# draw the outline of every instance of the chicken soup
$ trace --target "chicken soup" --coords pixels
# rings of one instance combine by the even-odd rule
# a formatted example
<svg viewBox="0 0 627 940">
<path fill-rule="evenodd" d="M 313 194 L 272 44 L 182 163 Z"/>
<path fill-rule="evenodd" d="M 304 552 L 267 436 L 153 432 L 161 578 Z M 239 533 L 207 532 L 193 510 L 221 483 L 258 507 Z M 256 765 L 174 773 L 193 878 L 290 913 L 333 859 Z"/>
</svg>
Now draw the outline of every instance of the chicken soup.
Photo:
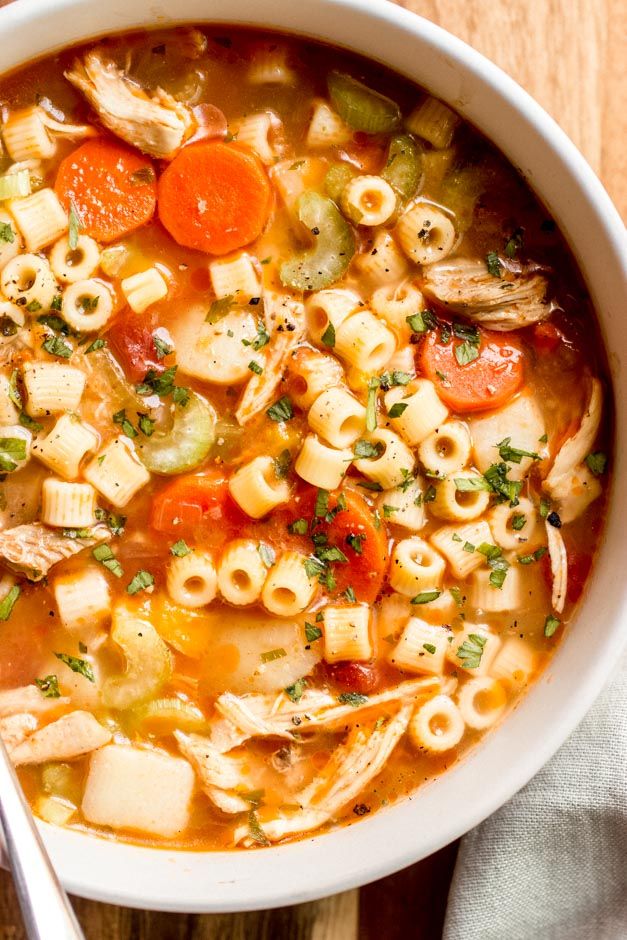
<svg viewBox="0 0 627 940">
<path fill-rule="evenodd" d="M 328 46 L 268 33 L 202 27 L 113 37 L 42 60 L 0 80 L 3 149 L 0 172 L 0 731 L 36 814 L 48 822 L 145 843 L 207 850 L 266 846 L 359 820 L 444 772 L 502 718 L 543 669 L 570 624 L 600 536 L 607 494 L 610 391 L 594 313 L 561 234 L 529 189 L 498 152 L 444 103 L 382 67 Z"/>
</svg>

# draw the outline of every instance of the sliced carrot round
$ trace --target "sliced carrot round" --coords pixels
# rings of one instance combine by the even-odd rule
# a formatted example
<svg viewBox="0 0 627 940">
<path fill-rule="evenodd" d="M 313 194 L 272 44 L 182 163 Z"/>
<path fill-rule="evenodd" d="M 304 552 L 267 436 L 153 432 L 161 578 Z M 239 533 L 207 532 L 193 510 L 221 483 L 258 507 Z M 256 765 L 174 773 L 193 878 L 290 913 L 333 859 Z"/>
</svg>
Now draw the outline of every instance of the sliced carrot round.
<svg viewBox="0 0 627 940">
<path fill-rule="evenodd" d="M 158 186 L 158 211 L 161 222 L 177 243 L 183 246 L 218 255 L 227 253 L 252 242 L 260 235 L 267 221 L 271 204 L 271 189 L 263 166 L 256 156 L 234 145 L 211 141 L 202 141 L 186 147 L 176 156 L 161 175 Z"/>
<path fill-rule="evenodd" d="M 69 211 L 72 202 L 80 218 L 82 232 L 102 242 L 111 242 L 131 232 L 150 221 L 154 214 L 156 203 L 156 178 L 151 161 L 145 156 L 108 138 L 98 138 L 88 141 L 71 153 L 61 162 L 56 179 L 55 190 L 64 208 Z"/>
<path fill-rule="evenodd" d="M 516 339 L 512 335 L 494 331 L 479 330 L 480 339 L 477 358 L 460 365 L 456 349 L 462 342 L 453 336 L 447 344 L 442 342 L 440 328 L 426 335 L 422 342 L 419 355 L 419 365 L 423 374 L 434 382 L 440 398 L 455 412 L 468 413 L 501 407 L 519 390 L 524 380 L 524 354 Z"/>
</svg>

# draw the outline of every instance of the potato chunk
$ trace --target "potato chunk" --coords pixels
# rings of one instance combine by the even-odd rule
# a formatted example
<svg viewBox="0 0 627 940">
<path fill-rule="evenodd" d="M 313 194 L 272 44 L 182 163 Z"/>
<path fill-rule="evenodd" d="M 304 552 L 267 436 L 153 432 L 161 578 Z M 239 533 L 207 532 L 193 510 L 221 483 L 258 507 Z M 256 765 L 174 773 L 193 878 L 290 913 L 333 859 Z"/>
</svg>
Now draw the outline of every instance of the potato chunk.
<svg viewBox="0 0 627 940">
<path fill-rule="evenodd" d="M 100 750 L 92 758 L 82 804 L 82 811 L 89 822 L 118 829 L 130 829 L 165 837 L 173 837 L 180 834 L 188 825 L 191 799 L 194 786 L 194 773 L 188 761 L 172 757 L 165 753 L 128 746 L 112 744 Z"/>
</svg>

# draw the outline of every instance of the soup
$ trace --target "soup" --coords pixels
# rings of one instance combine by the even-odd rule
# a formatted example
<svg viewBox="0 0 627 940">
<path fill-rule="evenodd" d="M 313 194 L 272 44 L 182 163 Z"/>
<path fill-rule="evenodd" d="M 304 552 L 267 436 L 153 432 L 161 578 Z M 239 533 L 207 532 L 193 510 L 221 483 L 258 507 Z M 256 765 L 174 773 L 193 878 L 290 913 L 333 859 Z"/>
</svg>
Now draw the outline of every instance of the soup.
<svg viewBox="0 0 627 940">
<path fill-rule="evenodd" d="M 557 226 L 499 153 L 443 103 L 379 66 L 325 46 L 268 33 L 202 27 L 113 37 L 36 63 L 2 79 L 4 153 L 0 181 L 1 504 L 0 513 L 0 730 L 36 814 L 49 822 L 150 844 L 208 850 L 269 845 L 358 820 L 444 772 L 501 719 L 544 667 L 573 617 L 601 530 L 607 491 L 608 386 L 594 312 Z"/>
</svg>

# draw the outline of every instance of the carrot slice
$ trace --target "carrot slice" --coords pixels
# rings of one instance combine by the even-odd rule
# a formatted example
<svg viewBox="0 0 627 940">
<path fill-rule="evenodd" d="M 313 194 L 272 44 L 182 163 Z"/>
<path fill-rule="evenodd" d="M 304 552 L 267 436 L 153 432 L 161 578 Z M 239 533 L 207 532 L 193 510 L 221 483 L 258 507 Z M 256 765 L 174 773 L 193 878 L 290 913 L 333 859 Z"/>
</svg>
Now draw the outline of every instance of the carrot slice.
<svg viewBox="0 0 627 940">
<path fill-rule="evenodd" d="M 269 214 L 271 203 L 271 189 L 261 161 L 251 153 L 231 144 L 212 141 L 203 141 L 184 148 L 171 162 L 160 177 L 158 188 L 158 211 L 161 222 L 176 242 L 183 246 L 218 255 L 228 253 L 253 241 L 261 234 Z"/>
<path fill-rule="evenodd" d="M 454 412 L 468 413 L 501 407 L 520 389 L 524 379 L 524 354 L 516 339 L 509 334 L 479 329 L 480 339 L 477 358 L 463 364 L 459 364 L 455 350 L 461 341 L 454 337 L 447 343 L 442 343 L 440 327 L 423 338 L 419 355 L 419 366 L 423 374 L 434 382 L 439 396 Z"/>
<path fill-rule="evenodd" d="M 61 162 L 56 179 L 55 190 L 64 208 L 69 211 L 71 202 L 75 207 L 84 233 L 104 243 L 112 242 L 145 224 L 153 217 L 156 204 L 156 178 L 151 161 L 145 156 L 110 139 L 101 137 L 88 141 L 71 153 Z"/>
</svg>

